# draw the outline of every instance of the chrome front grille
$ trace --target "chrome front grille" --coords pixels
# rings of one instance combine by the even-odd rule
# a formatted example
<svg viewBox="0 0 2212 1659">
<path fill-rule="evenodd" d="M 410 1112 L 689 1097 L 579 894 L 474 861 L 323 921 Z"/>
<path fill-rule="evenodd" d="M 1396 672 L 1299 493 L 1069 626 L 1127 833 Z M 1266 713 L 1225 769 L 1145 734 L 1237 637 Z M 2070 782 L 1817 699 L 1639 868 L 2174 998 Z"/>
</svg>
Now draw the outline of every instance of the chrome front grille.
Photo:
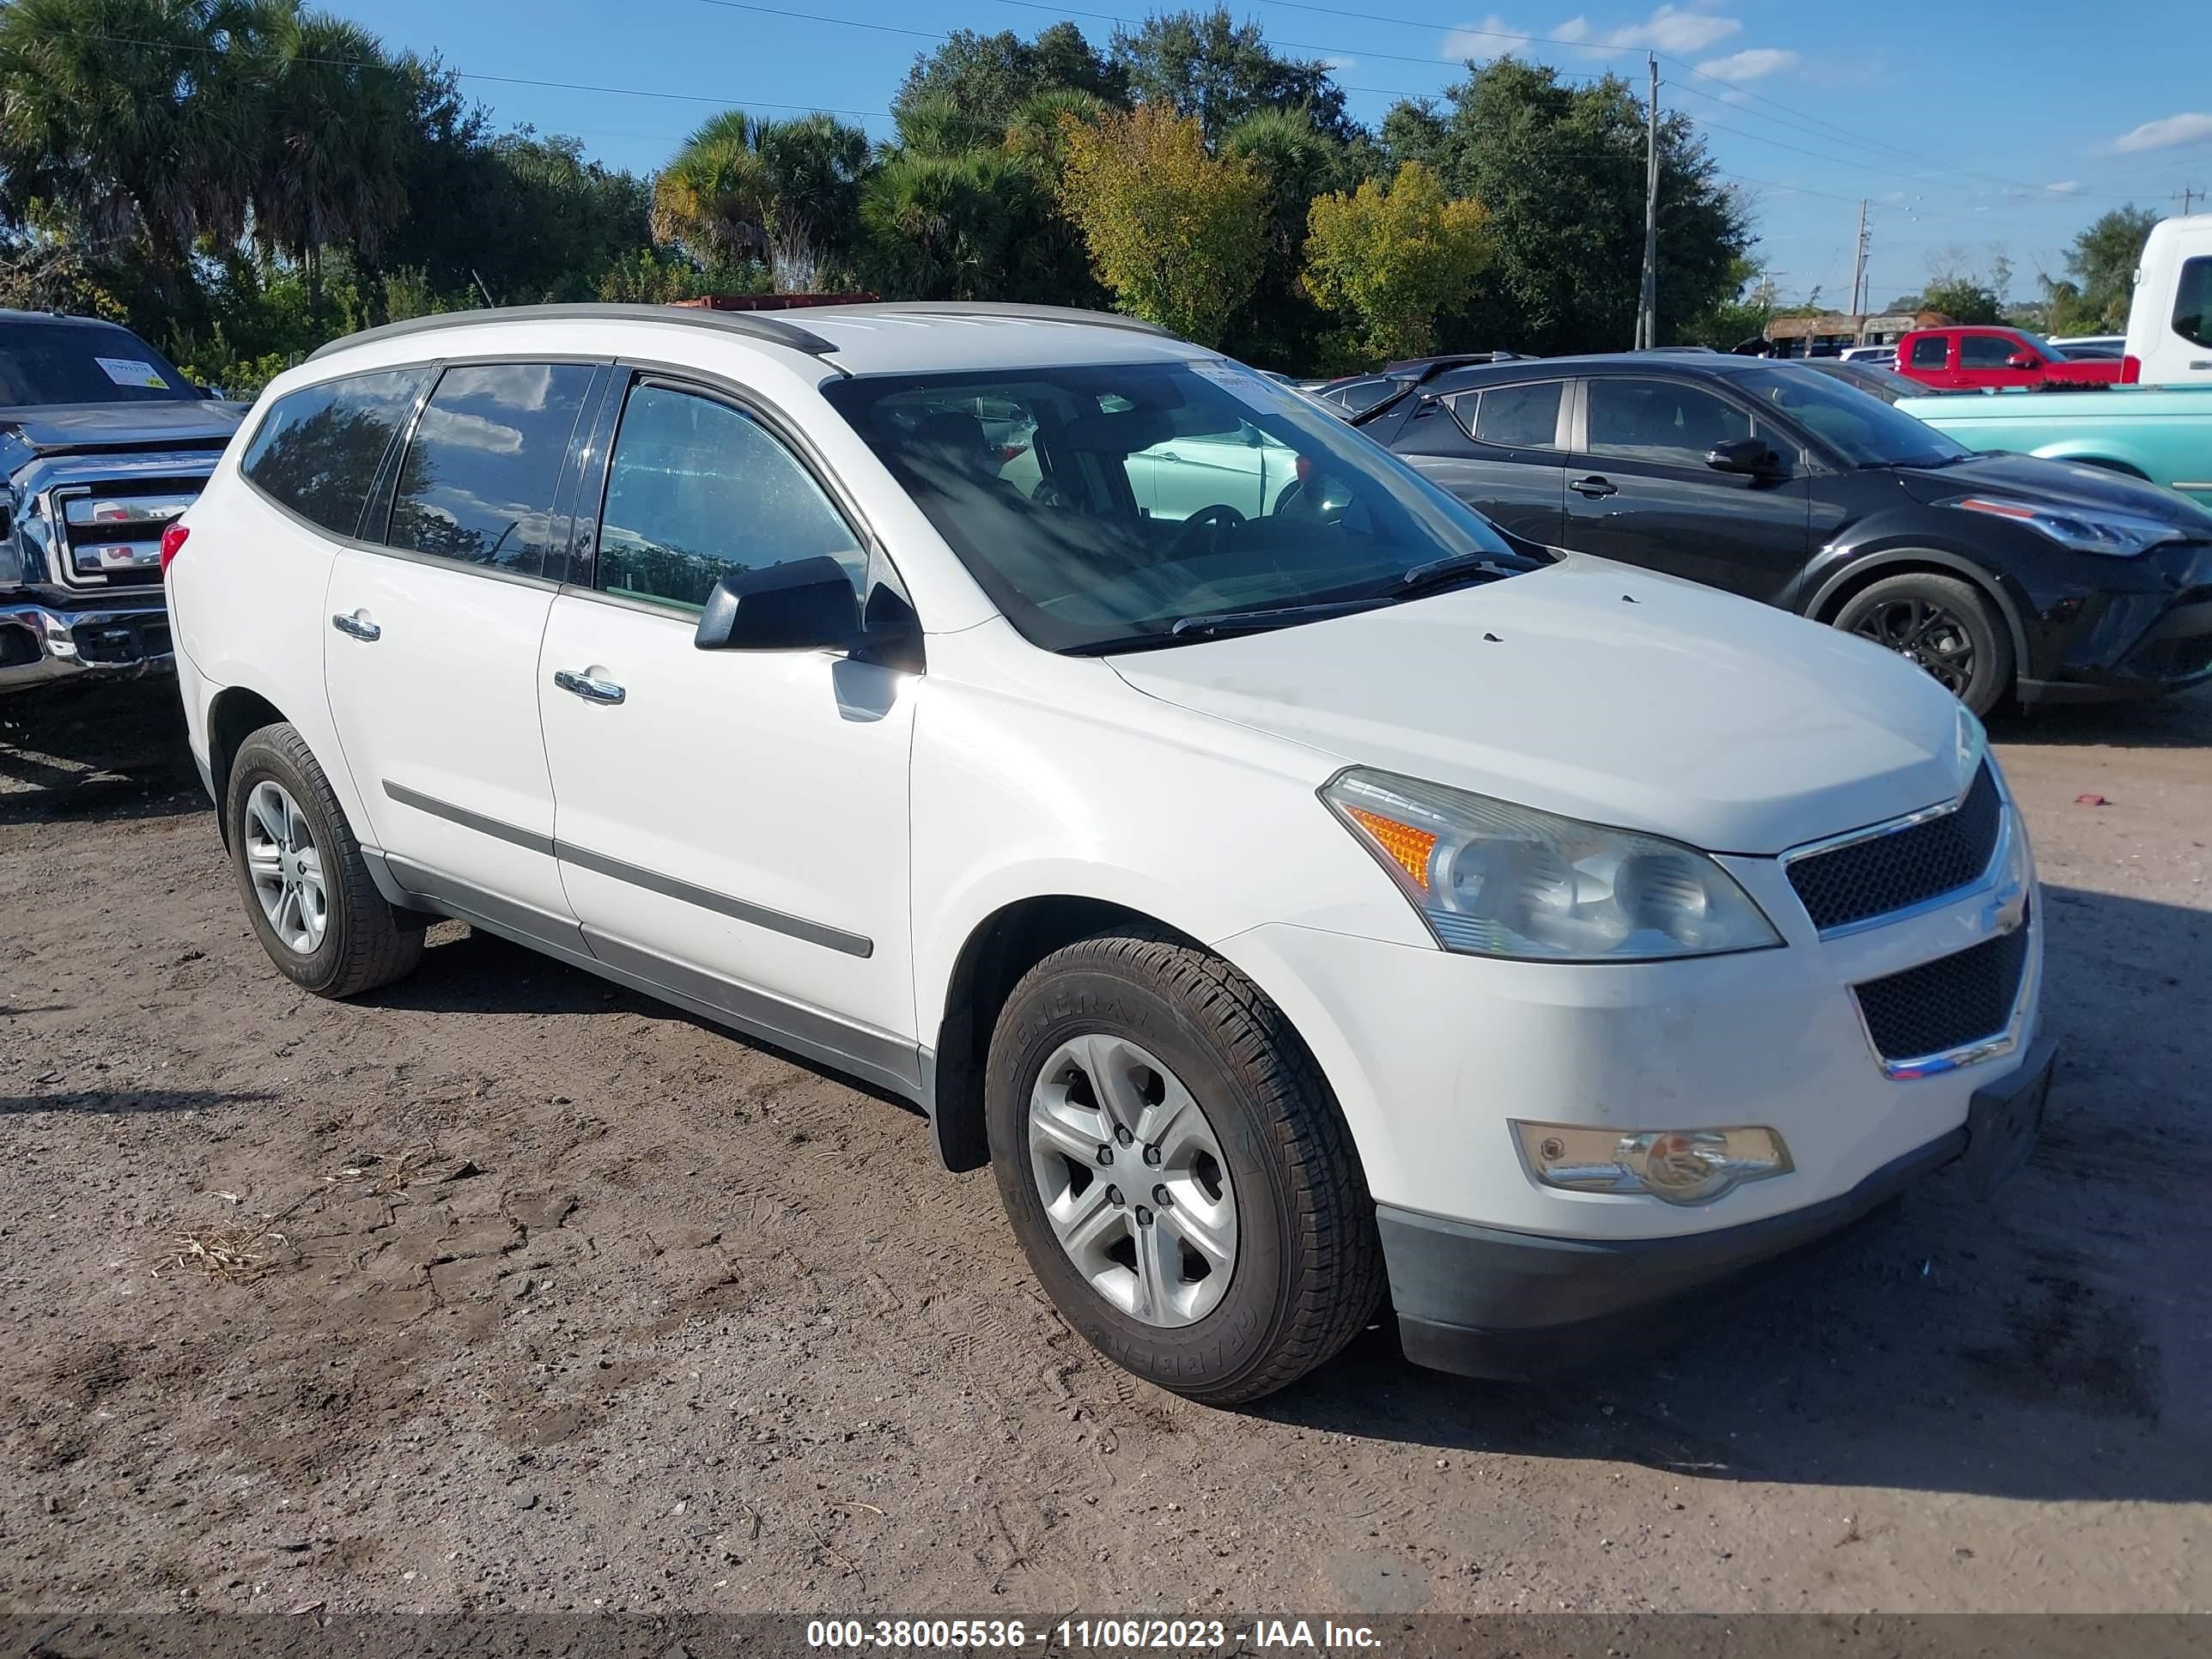
<svg viewBox="0 0 2212 1659">
<path fill-rule="evenodd" d="M 2000 844 L 2005 806 L 1994 772 L 1984 760 L 1964 797 L 1957 803 L 1792 854 L 1785 860 L 1786 877 L 1823 936 L 1879 921 L 1972 885 L 1987 872 Z"/>
<path fill-rule="evenodd" d="M 103 485 L 76 485 L 55 491 L 70 579 L 115 586 L 159 582 L 161 575 L 159 551 L 161 532 L 191 506 L 203 486 L 199 479 L 147 479 Z"/>
</svg>

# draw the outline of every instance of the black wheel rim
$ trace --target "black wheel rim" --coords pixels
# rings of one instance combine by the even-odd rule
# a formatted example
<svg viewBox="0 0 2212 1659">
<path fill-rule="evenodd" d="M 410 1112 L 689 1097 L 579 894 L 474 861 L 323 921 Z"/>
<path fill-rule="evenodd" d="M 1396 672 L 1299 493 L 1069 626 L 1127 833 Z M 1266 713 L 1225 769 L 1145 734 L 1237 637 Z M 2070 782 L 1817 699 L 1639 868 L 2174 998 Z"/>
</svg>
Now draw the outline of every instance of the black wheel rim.
<svg viewBox="0 0 2212 1659">
<path fill-rule="evenodd" d="M 1972 633 L 1962 618 L 1943 605 L 1923 599 L 1902 597 L 1878 603 L 1857 620 L 1851 631 L 1908 659 L 1958 696 L 1966 696 L 1974 678 L 1977 654 Z"/>
</svg>

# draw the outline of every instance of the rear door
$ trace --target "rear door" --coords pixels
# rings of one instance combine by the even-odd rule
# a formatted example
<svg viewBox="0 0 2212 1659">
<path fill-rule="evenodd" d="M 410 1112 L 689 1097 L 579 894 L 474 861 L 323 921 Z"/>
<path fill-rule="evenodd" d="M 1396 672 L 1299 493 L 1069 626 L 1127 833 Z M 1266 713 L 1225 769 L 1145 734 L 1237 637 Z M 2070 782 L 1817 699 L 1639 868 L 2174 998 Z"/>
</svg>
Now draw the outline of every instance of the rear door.
<svg viewBox="0 0 2212 1659">
<path fill-rule="evenodd" d="M 1389 446 L 1421 471 L 1505 530 L 1548 545 L 1562 544 L 1565 522 L 1565 488 L 1571 381 L 1555 379 L 1478 387 L 1444 395 L 1416 409 L 1399 428 Z"/>
<path fill-rule="evenodd" d="M 1948 333 L 1937 331 L 1915 334 L 1901 343 L 1897 366 L 1901 372 L 1936 389 L 1952 389 L 1959 385 L 1954 370 L 1955 338 Z"/>
<path fill-rule="evenodd" d="M 548 567 L 548 555 L 567 544 L 559 499 L 573 436 L 606 371 L 584 362 L 456 364 L 442 370 L 362 528 L 362 541 L 337 552 L 328 592 L 324 671 L 347 763 L 383 848 L 404 884 L 534 933 L 574 931 L 553 854 L 553 796 L 538 719 L 536 663 L 562 568 Z"/>
<path fill-rule="evenodd" d="M 1809 491 L 1803 454 L 1795 441 L 1712 382 L 1659 376 L 1594 376 L 1583 383 L 1576 448 L 1567 459 L 1565 546 L 1662 571 L 1772 602 L 1798 574 L 1808 551 Z M 1765 438 L 1784 459 L 1779 476 L 1760 478 L 1717 471 L 1706 465 L 1705 455 L 1717 443 L 1743 438 Z"/>
</svg>

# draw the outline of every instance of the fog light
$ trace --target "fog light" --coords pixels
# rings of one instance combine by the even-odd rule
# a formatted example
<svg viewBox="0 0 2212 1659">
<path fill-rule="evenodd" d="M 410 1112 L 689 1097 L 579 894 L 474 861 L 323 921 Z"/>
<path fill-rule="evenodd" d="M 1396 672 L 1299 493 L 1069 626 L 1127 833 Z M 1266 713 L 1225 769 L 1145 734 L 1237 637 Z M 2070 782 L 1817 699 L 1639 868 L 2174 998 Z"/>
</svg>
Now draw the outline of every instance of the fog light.
<svg viewBox="0 0 2212 1659">
<path fill-rule="evenodd" d="M 1675 1130 L 1622 1131 L 1516 1121 L 1513 1124 L 1521 1156 L 1530 1175 L 1541 1184 L 1571 1191 L 1650 1195 L 1676 1205 L 1710 1203 L 1740 1184 L 1789 1173 L 1794 1167 L 1782 1137 L 1763 1126 Z"/>
</svg>

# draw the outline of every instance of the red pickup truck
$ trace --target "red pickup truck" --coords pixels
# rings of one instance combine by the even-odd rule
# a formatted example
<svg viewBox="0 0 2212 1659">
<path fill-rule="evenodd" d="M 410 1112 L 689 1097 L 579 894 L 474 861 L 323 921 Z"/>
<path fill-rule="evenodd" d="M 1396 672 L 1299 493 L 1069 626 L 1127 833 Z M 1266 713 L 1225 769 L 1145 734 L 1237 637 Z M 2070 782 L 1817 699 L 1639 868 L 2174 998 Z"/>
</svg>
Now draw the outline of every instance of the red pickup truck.
<svg viewBox="0 0 2212 1659">
<path fill-rule="evenodd" d="M 2071 360 L 2038 337 L 2018 329 L 1999 326 L 1950 326 L 1911 331 L 1898 341 L 1895 370 L 1936 390 L 1956 390 L 2022 386 L 2108 385 L 2119 383 L 2124 365 L 2118 360 Z"/>
</svg>

